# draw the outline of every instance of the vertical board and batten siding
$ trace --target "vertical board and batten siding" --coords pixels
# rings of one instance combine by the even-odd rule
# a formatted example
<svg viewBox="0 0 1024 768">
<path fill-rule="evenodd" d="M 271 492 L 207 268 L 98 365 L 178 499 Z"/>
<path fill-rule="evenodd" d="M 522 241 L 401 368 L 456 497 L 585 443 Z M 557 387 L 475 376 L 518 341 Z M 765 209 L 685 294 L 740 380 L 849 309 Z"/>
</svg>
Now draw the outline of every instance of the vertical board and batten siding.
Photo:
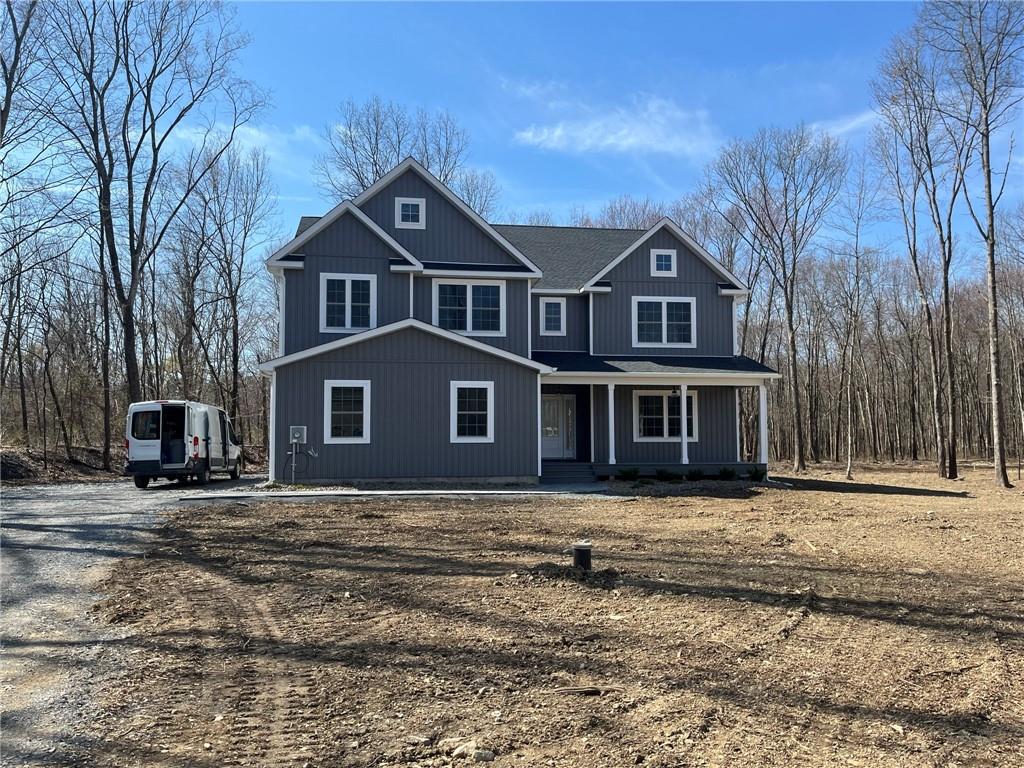
<svg viewBox="0 0 1024 768">
<path fill-rule="evenodd" d="M 285 270 L 285 354 L 289 354 L 352 335 L 343 333 L 320 333 L 320 273 L 340 273 L 373 274 L 377 276 L 377 326 L 409 318 L 408 274 L 390 272 L 389 261 L 398 254 L 353 216 L 346 213 L 309 241 L 302 249 L 305 255 L 304 268 Z"/>
<path fill-rule="evenodd" d="M 718 284 L 723 279 L 675 236 L 663 229 L 648 239 L 607 274 L 604 279 L 611 281 L 611 293 L 594 293 L 594 355 L 714 355 L 729 356 L 733 355 L 733 297 L 718 295 Z M 632 347 L 632 300 L 633 296 L 695 297 L 696 348 Z M 650 249 L 675 249 L 677 253 L 677 277 L 650 277 Z"/>
<path fill-rule="evenodd" d="M 589 300 L 588 296 L 578 294 L 561 296 L 533 295 L 531 299 L 532 309 L 532 350 L 553 351 L 570 351 L 585 352 L 589 351 Z M 543 318 L 540 313 L 540 298 L 565 298 L 565 336 L 540 336 Z"/>
<path fill-rule="evenodd" d="M 690 463 L 736 462 L 736 389 L 732 387 L 691 387 L 687 390 L 697 392 L 698 441 L 689 443 L 688 456 Z M 617 384 L 615 391 L 616 462 L 622 467 L 645 463 L 672 463 L 680 461 L 681 447 L 679 442 L 633 442 L 633 391 L 674 389 L 672 385 L 635 387 Z M 595 460 L 603 462 L 608 460 L 607 386 L 594 385 Z"/>
<path fill-rule="evenodd" d="M 500 264 L 521 267 L 521 263 L 496 242 L 493 237 L 478 226 L 413 170 L 408 170 L 361 204 L 360 208 L 372 219 L 421 261 L 482 263 L 487 264 Z M 425 202 L 426 229 L 395 228 L 395 199 L 399 197 L 423 198 Z"/>
<path fill-rule="evenodd" d="M 287 455 L 289 426 L 306 425 L 309 447 L 317 451 L 318 457 L 299 457 L 295 479 L 307 482 L 381 478 L 537 477 L 537 373 L 531 369 L 414 329 L 407 329 L 277 368 L 276 470 L 279 481 L 292 477 Z M 324 444 L 324 381 L 330 379 L 371 380 L 370 444 Z M 450 381 L 494 381 L 494 443 L 450 443 Z"/>
<path fill-rule="evenodd" d="M 528 358 L 527 305 L 529 293 L 529 281 L 521 279 L 501 279 L 505 284 L 506 317 L 505 336 L 468 336 L 475 340 L 513 353 Z M 433 281 L 440 278 L 416 275 L 414 279 L 414 315 L 417 320 L 433 325 Z M 464 278 L 452 278 L 459 281 Z"/>
</svg>

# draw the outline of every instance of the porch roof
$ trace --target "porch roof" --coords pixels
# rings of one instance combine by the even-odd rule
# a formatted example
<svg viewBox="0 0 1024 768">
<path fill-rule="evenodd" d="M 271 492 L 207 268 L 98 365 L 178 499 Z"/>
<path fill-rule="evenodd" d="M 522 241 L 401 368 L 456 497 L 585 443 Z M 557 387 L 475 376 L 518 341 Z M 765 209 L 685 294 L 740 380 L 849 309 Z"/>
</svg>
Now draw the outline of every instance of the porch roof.
<svg viewBox="0 0 1024 768">
<path fill-rule="evenodd" d="M 556 369 L 555 375 L 589 374 L 597 376 L 618 375 L 667 375 L 709 377 L 749 377 L 780 378 L 779 374 L 771 368 L 745 356 L 725 356 L 611 355 L 591 355 L 585 352 L 563 352 L 534 350 L 531 356 L 534 360 Z"/>
</svg>

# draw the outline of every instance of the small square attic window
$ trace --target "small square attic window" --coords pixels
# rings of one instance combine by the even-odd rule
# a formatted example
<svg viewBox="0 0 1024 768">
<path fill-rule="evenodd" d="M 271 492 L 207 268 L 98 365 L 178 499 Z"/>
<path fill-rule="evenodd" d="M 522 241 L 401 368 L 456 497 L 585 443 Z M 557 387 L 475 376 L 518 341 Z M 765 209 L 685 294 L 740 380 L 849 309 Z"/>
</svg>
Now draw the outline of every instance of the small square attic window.
<svg viewBox="0 0 1024 768">
<path fill-rule="evenodd" d="M 401 229 L 425 229 L 425 198 L 408 198 L 400 197 L 395 199 L 395 227 Z"/>
</svg>

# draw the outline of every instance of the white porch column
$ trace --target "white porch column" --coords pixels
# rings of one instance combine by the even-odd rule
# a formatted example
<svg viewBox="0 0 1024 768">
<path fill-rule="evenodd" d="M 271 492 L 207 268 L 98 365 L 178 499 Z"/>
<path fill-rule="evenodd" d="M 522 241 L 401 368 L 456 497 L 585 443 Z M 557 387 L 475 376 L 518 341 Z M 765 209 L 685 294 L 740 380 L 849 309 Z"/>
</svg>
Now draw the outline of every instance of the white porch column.
<svg viewBox="0 0 1024 768">
<path fill-rule="evenodd" d="M 615 394 L 615 384 L 607 384 L 608 406 L 608 441 L 609 445 L 608 456 L 608 460 L 609 464 L 616 464 L 615 447 L 615 430 L 614 426 L 615 414 L 614 396 Z"/>
<path fill-rule="evenodd" d="M 680 416 L 681 422 L 680 427 L 681 437 L 681 453 L 680 460 L 682 464 L 689 464 L 688 447 L 687 420 L 687 385 L 684 383 L 679 386 L 680 400 Z"/>
<path fill-rule="evenodd" d="M 767 401 L 767 391 L 766 387 L 763 383 L 759 385 L 759 445 L 760 463 L 768 464 L 768 424 Z"/>
</svg>

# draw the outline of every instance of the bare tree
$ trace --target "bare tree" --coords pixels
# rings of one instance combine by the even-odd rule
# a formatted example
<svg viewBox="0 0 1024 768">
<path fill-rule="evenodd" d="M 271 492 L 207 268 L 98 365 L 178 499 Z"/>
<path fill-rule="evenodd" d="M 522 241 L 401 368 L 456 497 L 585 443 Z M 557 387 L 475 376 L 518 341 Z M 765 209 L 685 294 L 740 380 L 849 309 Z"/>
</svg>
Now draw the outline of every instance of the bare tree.
<svg viewBox="0 0 1024 768">
<path fill-rule="evenodd" d="M 988 289 L 989 363 L 991 383 L 991 413 L 995 477 L 998 484 L 1009 488 L 1006 466 L 1004 409 L 1000 352 L 996 255 L 998 247 L 997 218 L 996 212 L 1010 176 L 1012 140 L 1002 168 L 993 167 L 993 138 L 1016 117 L 1022 97 L 1022 63 L 1024 59 L 1024 4 L 988 0 L 962 0 L 955 2 L 933 2 L 922 7 L 920 26 L 922 35 L 937 53 L 945 70 L 944 87 L 938 99 L 951 134 L 967 156 L 980 164 L 982 190 L 965 196 L 969 212 L 985 245 Z"/>
<path fill-rule="evenodd" d="M 797 290 L 801 265 L 843 186 L 846 166 L 846 152 L 832 136 L 812 132 L 808 127 L 802 125 L 792 129 L 763 129 L 751 139 L 734 141 L 723 150 L 711 169 L 711 177 L 721 196 L 716 203 L 724 219 L 733 208 L 742 211 L 747 226 L 737 230 L 751 246 L 762 249 L 767 267 L 782 296 L 787 335 L 790 396 L 794 428 L 793 467 L 798 471 L 805 469 L 805 440 L 797 355 Z"/>
<path fill-rule="evenodd" d="M 470 168 L 459 170 L 452 183 L 452 188 L 461 199 L 482 217 L 486 219 L 494 213 L 500 193 L 500 187 L 494 174 L 488 170 L 482 171 Z"/>
<path fill-rule="evenodd" d="M 236 130 L 251 119 L 262 102 L 252 87 L 232 75 L 231 67 L 246 38 L 236 31 L 223 5 L 203 3 L 162 3 L 68 0 L 48 6 L 48 71 L 55 85 L 50 116 L 71 139 L 95 190 L 110 278 L 119 310 L 123 336 L 123 352 L 129 399 L 138 401 L 142 396 L 135 307 L 144 273 L 185 202 L 233 140 Z M 185 185 L 173 184 L 168 168 L 172 160 L 187 169 Z M 174 151 L 183 142 L 189 148 Z"/>
<path fill-rule="evenodd" d="M 951 278 L 955 246 L 953 222 L 964 184 L 965 132 L 955 135 L 943 128 L 938 101 L 941 83 L 934 56 L 916 29 L 897 39 L 885 56 L 879 77 L 871 84 L 884 125 L 875 138 L 876 155 L 888 178 L 895 199 L 900 205 L 904 234 L 922 302 L 928 305 L 926 312 L 930 336 L 934 333 L 929 285 L 923 279 L 918 237 L 918 206 L 923 206 L 936 238 L 941 290 L 941 353 L 933 349 L 933 363 L 943 366 L 947 418 L 943 418 L 941 397 L 934 402 L 935 417 L 941 421 L 936 437 L 944 441 L 937 462 L 940 474 L 951 479 L 958 477 L 958 412 L 957 377 L 952 346 L 953 332 Z M 932 377 L 937 381 L 942 378 L 937 367 Z"/>
<path fill-rule="evenodd" d="M 446 185 L 457 186 L 464 171 L 469 147 L 469 135 L 447 111 L 432 114 L 422 109 L 413 112 L 394 102 L 385 102 L 377 95 L 364 102 L 347 101 L 340 105 L 338 119 L 324 129 L 324 138 L 328 145 L 327 151 L 317 159 L 315 167 L 318 182 L 324 193 L 336 200 L 354 198 L 406 158 L 412 156 Z M 474 187 L 484 184 L 497 188 L 493 178 L 470 177 L 461 179 L 461 183 Z M 478 201 L 491 206 L 497 190 L 493 189 Z M 476 195 L 482 190 L 474 189 Z"/>
</svg>

